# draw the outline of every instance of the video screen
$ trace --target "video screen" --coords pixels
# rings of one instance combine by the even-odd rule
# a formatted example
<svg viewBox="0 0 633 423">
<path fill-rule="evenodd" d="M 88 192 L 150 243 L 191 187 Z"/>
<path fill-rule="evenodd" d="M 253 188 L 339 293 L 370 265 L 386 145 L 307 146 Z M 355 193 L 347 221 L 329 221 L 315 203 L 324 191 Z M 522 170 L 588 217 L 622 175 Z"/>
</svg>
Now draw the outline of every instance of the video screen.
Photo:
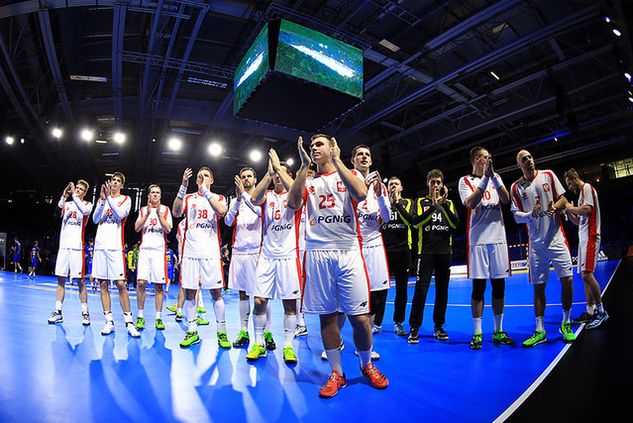
<svg viewBox="0 0 633 423">
<path fill-rule="evenodd" d="M 274 69 L 285 74 L 300 78 L 340 91 L 359 98 L 363 98 L 363 54 L 362 50 L 316 31 L 282 19 Z"/>
<path fill-rule="evenodd" d="M 234 85 L 233 89 L 234 95 L 234 113 L 240 110 L 246 100 L 264 77 L 269 69 L 268 38 L 268 23 L 260 32 L 236 69 L 234 76 Z"/>
</svg>

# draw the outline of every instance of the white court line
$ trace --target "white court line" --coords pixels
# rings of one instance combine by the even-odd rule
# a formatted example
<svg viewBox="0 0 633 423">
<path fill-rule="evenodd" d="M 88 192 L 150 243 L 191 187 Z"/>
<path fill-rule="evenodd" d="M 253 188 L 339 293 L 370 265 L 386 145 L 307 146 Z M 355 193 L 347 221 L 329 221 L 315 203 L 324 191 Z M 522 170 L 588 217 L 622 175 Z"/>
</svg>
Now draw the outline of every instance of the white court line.
<svg viewBox="0 0 633 423">
<path fill-rule="evenodd" d="M 534 307 L 534 303 L 530 304 L 505 304 L 504 307 L 506 308 L 510 308 L 517 307 L 515 308 L 524 307 Z M 473 305 L 469 304 L 454 304 L 450 303 L 446 305 L 449 307 L 465 307 L 469 308 Z M 547 303 L 547 306 L 562 306 L 562 303 Z M 583 301 L 581 302 L 573 302 L 572 305 L 583 305 L 586 303 Z M 425 303 L 425 306 L 434 306 L 434 303 Z M 385 303 L 388 304 L 396 304 L 392 300 Z M 492 305 L 485 304 L 484 307 L 487 308 L 491 308 Z M 412 302 L 407 302 L 406 305 L 412 305 Z M 606 291 L 606 286 L 605 289 Z"/>
<path fill-rule="evenodd" d="M 544 371 L 522 395 L 496 419 L 492 423 L 500 423 L 506 420 L 538 387 L 558 363 L 573 344 L 566 344 L 562 350 Z M 621 260 L 619 260 L 618 263 L 602 293 L 603 296 L 619 267 Z M 586 324 L 581 324 L 579 328 L 575 331 L 576 337 L 584 328 Z"/>
</svg>

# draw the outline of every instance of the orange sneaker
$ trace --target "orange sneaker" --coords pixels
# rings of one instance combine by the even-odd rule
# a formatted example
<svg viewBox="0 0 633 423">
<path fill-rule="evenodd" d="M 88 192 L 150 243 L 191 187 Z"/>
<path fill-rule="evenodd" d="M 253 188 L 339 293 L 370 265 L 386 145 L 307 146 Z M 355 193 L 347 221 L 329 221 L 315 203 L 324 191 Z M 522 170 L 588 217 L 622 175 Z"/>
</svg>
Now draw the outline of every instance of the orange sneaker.
<svg viewBox="0 0 633 423">
<path fill-rule="evenodd" d="M 330 398 L 336 395 L 340 389 L 344 388 L 347 385 L 345 376 L 338 373 L 335 369 L 328 380 L 319 391 L 319 396 L 323 398 Z"/>
<path fill-rule="evenodd" d="M 362 374 L 368 378 L 371 386 L 377 389 L 384 389 L 388 387 L 389 383 L 387 377 L 382 374 L 374 365 L 374 364 L 370 362 L 366 365 L 364 369 L 362 369 Z"/>
</svg>

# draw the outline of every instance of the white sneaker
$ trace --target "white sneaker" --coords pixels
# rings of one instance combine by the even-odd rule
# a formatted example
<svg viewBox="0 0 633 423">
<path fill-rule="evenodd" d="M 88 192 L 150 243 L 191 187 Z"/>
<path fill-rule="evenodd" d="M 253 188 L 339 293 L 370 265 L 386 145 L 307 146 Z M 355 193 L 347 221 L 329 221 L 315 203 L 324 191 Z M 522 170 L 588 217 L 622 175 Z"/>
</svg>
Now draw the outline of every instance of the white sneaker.
<svg viewBox="0 0 633 423">
<path fill-rule="evenodd" d="M 141 336 L 139 331 L 136 328 L 133 323 L 129 322 L 131 323 L 127 323 L 127 330 L 129 335 L 135 338 L 139 338 Z"/>
<path fill-rule="evenodd" d="M 63 321 L 63 317 L 61 311 L 56 310 L 54 311 L 53 311 L 48 321 L 49 324 L 62 323 Z"/>
<path fill-rule="evenodd" d="M 90 317 L 89 312 L 82 312 L 82 325 L 86 326 L 90 325 Z"/>
<path fill-rule="evenodd" d="M 308 334 L 307 326 L 303 325 L 297 325 L 295 331 L 295 337 L 305 336 L 309 335 Z"/>
<path fill-rule="evenodd" d="M 108 335 L 114 332 L 114 322 L 112 321 L 107 321 L 103 328 L 101 332 L 102 335 Z"/>
</svg>

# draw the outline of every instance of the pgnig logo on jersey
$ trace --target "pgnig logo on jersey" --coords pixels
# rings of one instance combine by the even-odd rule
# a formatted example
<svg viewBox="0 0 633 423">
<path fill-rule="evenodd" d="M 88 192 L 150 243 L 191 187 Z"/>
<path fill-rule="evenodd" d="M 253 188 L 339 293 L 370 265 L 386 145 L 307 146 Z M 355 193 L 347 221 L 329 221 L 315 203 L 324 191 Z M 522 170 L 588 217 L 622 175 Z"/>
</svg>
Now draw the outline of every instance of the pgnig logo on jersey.
<svg viewBox="0 0 633 423">
<path fill-rule="evenodd" d="M 189 225 L 189 229 L 197 228 L 204 229 L 214 229 L 215 227 L 215 225 L 211 222 L 204 222 L 200 223 L 192 223 Z"/>
<path fill-rule="evenodd" d="M 327 215 L 325 216 L 319 216 L 310 220 L 310 226 L 314 226 L 321 223 L 329 224 L 336 223 L 347 223 L 347 224 L 351 223 L 352 219 L 351 215 Z"/>
<path fill-rule="evenodd" d="M 270 225 L 269 229 L 272 231 L 278 231 L 291 230 L 292 228 L 292 224 L 290 223 L 286 223 L 288 224 L 276 224 Z"/>
</svg>

